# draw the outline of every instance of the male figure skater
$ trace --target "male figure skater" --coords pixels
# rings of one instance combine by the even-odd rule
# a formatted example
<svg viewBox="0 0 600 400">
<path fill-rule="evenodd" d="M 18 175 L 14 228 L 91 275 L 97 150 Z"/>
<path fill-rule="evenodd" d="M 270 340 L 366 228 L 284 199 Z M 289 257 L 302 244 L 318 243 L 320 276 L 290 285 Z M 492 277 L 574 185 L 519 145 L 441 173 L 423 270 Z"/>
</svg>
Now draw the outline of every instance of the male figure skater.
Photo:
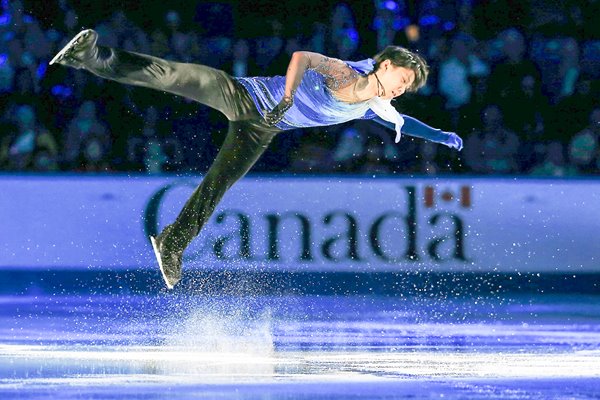
<svg viewBox="0 0 600 400">
<path fill-rule="evenodd" d="M 408 91 L 416 91 L 426 83 L 429 67 L 420 56 L 401 47 L 389 46 L 373 57 L 359 62 L 345 61 L 306 51 L 298 51 L 293 54 L 285 76 L 235 78 L 223 71 L 199 64 L 179 63 L 141 54 L 97 45 L 98 34 L 92 30 L 84 30 L 74 37 L 50 62 L 86 70 L 101 77 L 119 82 L 161 90 L 192 99 L 222 112 L 229 120 L 228 132 L 222 146 L 200 185 L 194 191 L 173 223 L 166 226 L 158 236 L 150 239 L 167 287 L 172 288 L 181 278 L 183 252 L 202 228 L 227 190 L 248 171 L 265 150 L 275 135 L 289 129 L 337 124 L 356 119 L 369 119 L 395 130 L 397 144 L 402 133 L 431 140 L 461 150 L 463 140 L 454 133 L 432 128 L 415 119 L 397 112 L 390 101 Z"/>
</svg>

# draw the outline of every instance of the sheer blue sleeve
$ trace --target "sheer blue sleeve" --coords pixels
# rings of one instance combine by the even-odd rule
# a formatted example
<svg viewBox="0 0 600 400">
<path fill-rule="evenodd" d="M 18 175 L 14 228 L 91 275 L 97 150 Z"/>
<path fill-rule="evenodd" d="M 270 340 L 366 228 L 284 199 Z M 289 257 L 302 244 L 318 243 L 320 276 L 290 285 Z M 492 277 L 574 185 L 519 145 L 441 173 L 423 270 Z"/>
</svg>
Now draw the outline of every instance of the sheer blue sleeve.
<svg viewBox="0 0 600 400">
<path fill-rule="evenodd" d="M 404 124 L 401 130 L 403 134 L 424 139 L 443 144 L 450 147 L 457 148 L 458 150 L 462 150 L 462 140 L 459 136 L 452 132 L 447 132 L 430 126 L 414 118 L 404 114 L 401 115 L 404 119 Z M 396 130 L 394 124 L 381 118 L 375 114 L 372 110 L 368 110 L 363 118 L 364 119 L 370 119 L 392 130 Z"/>
</svg>

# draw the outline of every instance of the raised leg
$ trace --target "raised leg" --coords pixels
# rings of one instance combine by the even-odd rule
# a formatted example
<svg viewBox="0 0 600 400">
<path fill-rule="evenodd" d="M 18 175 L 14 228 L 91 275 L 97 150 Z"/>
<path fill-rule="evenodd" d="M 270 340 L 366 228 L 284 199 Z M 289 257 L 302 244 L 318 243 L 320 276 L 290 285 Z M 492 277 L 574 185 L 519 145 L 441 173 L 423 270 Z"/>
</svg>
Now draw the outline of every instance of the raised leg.
<svg viewBox="0 0 600 400">
<path fill-rule="evenodd" d="M 86 30 L 81 32 L 55 56 L 50 63 L 58 63 L 76 68 L 83 68 L 101 77 L 123 83 L 160 90 L 182 96 L 196 101 L 216 109 L 221 112 L 231 121 L 244 120 L 259 117 L 252 101 L 248 101 L 249 97 L 242 86 L 237 82 L 226 72 L 200 64 L 182 63 L 171 61 L 148 55 L 100 46 L 96 44 L 98 36 L 94 30 Z"/>
</svg>

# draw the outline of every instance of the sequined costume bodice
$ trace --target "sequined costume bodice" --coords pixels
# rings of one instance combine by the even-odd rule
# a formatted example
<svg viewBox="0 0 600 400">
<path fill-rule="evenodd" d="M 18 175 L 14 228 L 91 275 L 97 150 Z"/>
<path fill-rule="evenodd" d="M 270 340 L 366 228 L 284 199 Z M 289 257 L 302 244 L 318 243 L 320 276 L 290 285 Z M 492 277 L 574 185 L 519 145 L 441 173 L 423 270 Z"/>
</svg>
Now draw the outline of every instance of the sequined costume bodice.
<svg viewBox="0 0 600 400">
<path fill-rule="evenodd" d="M 416 119 L 396 111 L 390 102 L 376 97 L 369 100 L 355 103 L 342 101 L 333 94 L 355 82 L 360 74 L 366 75 L 373 70 L 375 61 L 369 58 L 358 62 L 335 60 L 336 64 L 322 63 L 317 67 L 306 71 L 296 92 L 293 106 L 285 113 L 283 119 L 275 125 L 282 130 L 338 124 L 356 119 L 369 119 L 396 132 L 395 143 L 399 142 L 402 133 L 455 147 L 455 134 L 431 127 Z M 235 79 L 247 89 L 262 117 L 279 103 L 284 96 L 285 76 L 275 76 L 273 77 L 243 77 Z M 332 60 L 325 57 L 324 60 Z"/>
<path fill-rule="evenodd" d="M 282 130 L 338 124 L 356 119 L 374 117 L 373 113 L 367 114 L 370 108 L 369 102 L 365 101 L 354 103 L 342 101 L 335 97 L 334 92 L 356 81 L 360 74 L 365 74 L 371 71 L 374 63 L 372 58 L 357 62 L 345 61 L 343 65 L 335 71 L 329 70 L 327 66 L 307 70 L 304 74 L 303 78 L 297 89 L 292 107 L 285 113 L 284 117 L 276 126 Z M 264 117 L 265 113 L 273 109 L 281 100 L 284 96 L 285 76 L 275 76 L 273 77 L 240 77 L 235 79 L 245 87 L 252 97 L 259 113 Z"/>
</svg>

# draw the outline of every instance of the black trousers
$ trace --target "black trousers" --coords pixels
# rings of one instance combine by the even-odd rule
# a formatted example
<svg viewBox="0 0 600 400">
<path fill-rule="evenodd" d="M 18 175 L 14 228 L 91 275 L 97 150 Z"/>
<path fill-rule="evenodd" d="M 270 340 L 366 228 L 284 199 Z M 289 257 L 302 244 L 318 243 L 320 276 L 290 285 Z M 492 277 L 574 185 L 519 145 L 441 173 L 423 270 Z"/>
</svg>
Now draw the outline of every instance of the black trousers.
<svg viewBox="0 0 600 400">
<path fill-rule="evenodd" d="M 183 251 L 200 231 L 227 190 L 238 180 L 245 175 L 267 148 L 274 136 L 282 130 L 266 125 L 247 90 L 227 73 L 204 65 L 174 62 L 142 54 L 99 46 L 99 58 L 104 62 L 96 63 L 86 63 L 86 69 L 99 76 L 122 83 L 151 88 L 183 96 L 220 111 L 229 119 L 229 125 L 227 135 L 215 159 L 200 184 L 187 201 L 173 224 L 163 231 L 161 238 L 168 247 L 174 246 Z"/>
</svg>

